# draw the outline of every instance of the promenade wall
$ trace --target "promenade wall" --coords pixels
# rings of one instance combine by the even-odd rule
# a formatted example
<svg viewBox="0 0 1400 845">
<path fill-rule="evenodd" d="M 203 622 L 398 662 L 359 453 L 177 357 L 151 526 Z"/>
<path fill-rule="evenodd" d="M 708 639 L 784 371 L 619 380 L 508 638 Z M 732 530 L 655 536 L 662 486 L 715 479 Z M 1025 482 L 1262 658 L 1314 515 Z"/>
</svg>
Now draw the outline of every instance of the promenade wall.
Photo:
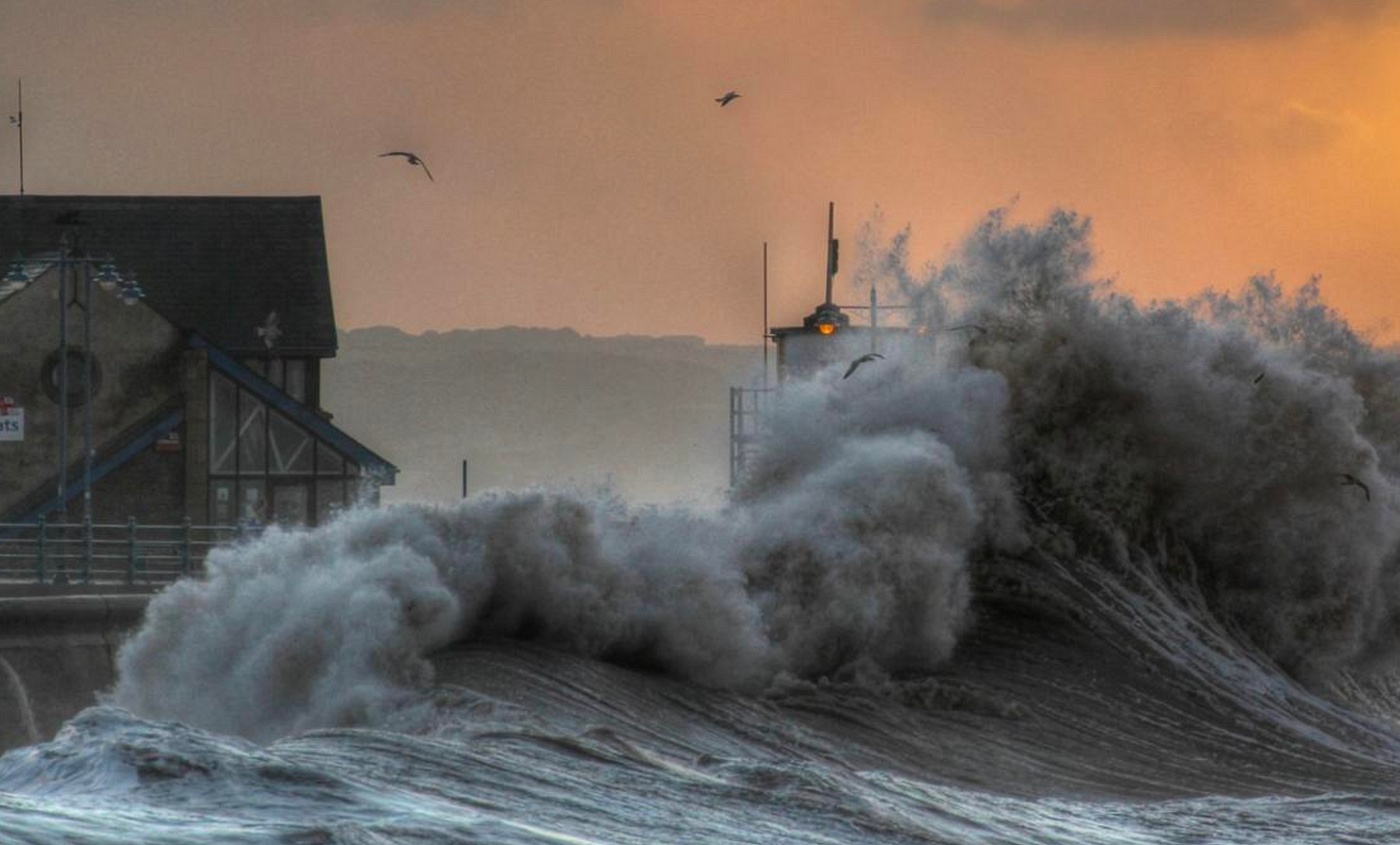
<svg viewBox="0 0 1400 845">
<path fill-rule="evenodd" d="M 110 689 L 115 681 L 115 656 L 123 638 L 138 626 L 152 592 L 109 591 L 75 587 L 39 589 L 0 589 L 0 752 L 51 739 L 65 721 L 96 702 L 98 693 Z"/>
</svg>

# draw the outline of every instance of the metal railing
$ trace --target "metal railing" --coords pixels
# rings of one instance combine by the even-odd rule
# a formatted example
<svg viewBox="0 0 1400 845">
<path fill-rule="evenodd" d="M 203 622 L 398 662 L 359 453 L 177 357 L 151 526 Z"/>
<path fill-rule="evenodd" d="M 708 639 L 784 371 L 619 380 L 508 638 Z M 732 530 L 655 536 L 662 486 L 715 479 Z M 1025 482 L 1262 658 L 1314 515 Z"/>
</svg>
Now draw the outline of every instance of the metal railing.
<svg viewBox="0 0 1400 845">
<path fill-rule="evenodd" d="M 730 486 L 736 485 L 746 471 L 750 462 L 756 453 L 762 437 L 766 434 L 770 419 L 770 414 L 777 395 L 777 388 L 751 387 L 730 387 Z"/>
<path fill-rule="evenodd" d="M 80 523 L 50 523 L 41 518 L 31 523 L 0 523 L 0 581 L 27 581 L 39 583 L 95 583 L 164 584 L 201 570 L 207 555 L 214 547 L 242 541 L 261 532 L 262 528 L 243 524 L 232 526 L 196 526 L 187 519 L 177 525 L 138 525 L 133 517 L 124 524 Z"/>
</svg>

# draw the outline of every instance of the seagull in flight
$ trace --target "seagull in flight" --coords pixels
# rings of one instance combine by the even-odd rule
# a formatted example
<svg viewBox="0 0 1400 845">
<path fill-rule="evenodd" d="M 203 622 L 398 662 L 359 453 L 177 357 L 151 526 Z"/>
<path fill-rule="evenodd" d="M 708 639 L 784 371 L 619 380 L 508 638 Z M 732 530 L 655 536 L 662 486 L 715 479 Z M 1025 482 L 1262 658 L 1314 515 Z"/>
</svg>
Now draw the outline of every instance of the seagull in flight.
<svg viewBox="0 0 1400 845">
<path fill-rule="evenodd" d="M 873 352 L 867 353 L 852 361 L 847 370 L 843 376 L 843 380 L 848 378 L 863 364 L 871 362 L 878 359 L 883 360 L 885 356 Z"/>
<path fill-rule="evenodd" d="M 1368 486 L 1353 475 L 1348 473 L 1339 473 L 1342 479 L 1341 486 L 1356 486 L 1360 488 L 1364 494 L 1367 502 L 1371 502 L 1371 495 Z"/>
<path fill-rule="evenodd" d="M 735 99 L 736 99 L 743 95 L 731 90 L 715 100 L 722 107 L 726 106 Z"/>
<path fill-rule="evenodd" d="M 1262 371 L 1254 378 L 1252 383 L 1256 385 L 1260 383 L 1266 376 L 1266 372 Z"/>
<path fill-rule="evenodd" d="M 945 331 L 957 331 L 970 329 L 984 335 L 988 333 L 987 329 L 981 325 L 968 323 L 947 328 Z"/>
<path fill-rule="evenodd" d="M 378 157 L 399 156 L 404 157 L 409 164 L 415 166 L 421 166 L 424 170 L 430 181 L 434 181 L 430 171 L 426 164 L 419 156 L 412 152 L 402 151 L 391 151 L 379 155 Z"/>
</svg>

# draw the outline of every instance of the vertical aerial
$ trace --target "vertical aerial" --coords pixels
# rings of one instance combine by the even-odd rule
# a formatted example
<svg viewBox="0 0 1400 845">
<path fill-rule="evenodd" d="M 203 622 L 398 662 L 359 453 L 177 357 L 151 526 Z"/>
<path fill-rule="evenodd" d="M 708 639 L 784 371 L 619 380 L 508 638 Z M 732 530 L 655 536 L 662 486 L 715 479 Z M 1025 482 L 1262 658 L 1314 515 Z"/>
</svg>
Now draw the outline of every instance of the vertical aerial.
<svg viewBox="0 0 1400 845">
<path fill-rule="evenodd" d="M 826 273 L 825 302 L 828 306 L 832 304 L 832 297 L 833 277 L 836 272 L 837 254 L 838 249 L 837 243 L 834 239 L 834 202 L 829 202 L 828 217 L 828 239 L 827 243 L 828 257 Z"/>
<path fill-rule="evenodd" d="M 11 124 L 15 125 L 19 133 L 19 193 L 22 197 L 25 193 L 24 180 L 24 144 L 23 121 L 22 88 L 22 79 L 18 79 L 17 84 L 18 97 L 16 114 L 10 117 Z"/>
<path fill-rule="evenodd" d="M 769 355 L 768 344 L 771 336 L 768 319 L 768 245 L 766 240 L 763 244 L 763 316 L 762 327 L 763 369 L 762 387 L 767 390 L 769 384 Z"/>
</svg>

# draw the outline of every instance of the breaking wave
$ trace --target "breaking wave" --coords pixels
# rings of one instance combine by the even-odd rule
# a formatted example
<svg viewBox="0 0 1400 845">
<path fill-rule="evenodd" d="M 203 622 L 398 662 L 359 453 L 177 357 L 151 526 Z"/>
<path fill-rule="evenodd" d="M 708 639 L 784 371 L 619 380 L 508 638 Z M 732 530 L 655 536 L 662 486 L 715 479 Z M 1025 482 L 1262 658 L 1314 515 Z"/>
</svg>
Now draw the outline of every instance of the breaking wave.
<svg viewBox="0 0 1400 845">
<path fill-rule="evenodd" d="M 634 507 L 605 491 L 492 491 L 450 507 L 415 505 L 352 512 L 313 532 L 279 532 L 212 554 L 204 577 L 179 582 L 151 601 L 143 627 L 123 646 L 111 702 L 73 719 L 56 740 L 0 759 L 0 836 L 40 822 L 86 843 L 107 832 L 62 814 L 71 795 L 110 801 L 109 817 L 153 841 L 175 841 L 217 816 L 235 841 L 657 841 L 927 841 L 1092 842 L 1217 840 L 1390 841 L 1400 830 L 1400 807 L 1389 790 L 1400 775 L 1400 675 L 1396 675 L 1400 354 L 1368 343 L 1322 302 L 1317 279 L 1288 294 L 1273 277 L 1183 301 L 1137 303 L 1093 276 L 1089 221 L 1062 211 L 1037 226 L 1012 225 L 1000 211 L 985 218 L 944 266 L 909 267 L 907 229 L 867 254 L 861 275 L 915 305 L 911 332 L 848 379 L 843 363 L 787 387 L 757 460 L 739 486 L 719 504 Z"/>
<path fill-rule="evenodd" d="M 883 362 L 846 381 L 836 368 L 788 389 L 757 466 L 725 504 L 715 507 L 633 507 L 605 493 L 491 492 L 455 507 L 408 506 L 356 513 L 312 533 L 278 533 L 211 557 L 206 578 L 179 583 L 152 603 L 144 629 L 122 650 L 116 701 L 136 711 L 262 739 L 320 725 L 362 722 L 430 681 L 432 651 L 463 640 L 519 637 L 713 686 L 758 692 L 788 679 L 816 679 L 856 667 L 884 675 L 928 672 L 949 658 L 969 621 L 975 572 L 992 579 L 1006 559 L 1041 554 L 1067 567 L 1115 572 L 1149 564 L 1191 583 L 1211 613 L 1297 678 L 1324 684 L 1340 672 L 1387 670 L 1395 658 L 1400 597 L 1396 472 L 1400 470 L 1400 356 L 1367 343 L 1321 302 L 1316 279 L 1289 296 L 1273 278 L 1254 278 L 1243 292 L 1140 305 L 1090 275 L 1089 221 L 1061 211 L 1037 227 L 1011 226 L 1000 212 L 989 215 L 947 265 L 911 271 L 902 232 L 868 266 L 917 306 L 912 335 Z"/>
</svg>

